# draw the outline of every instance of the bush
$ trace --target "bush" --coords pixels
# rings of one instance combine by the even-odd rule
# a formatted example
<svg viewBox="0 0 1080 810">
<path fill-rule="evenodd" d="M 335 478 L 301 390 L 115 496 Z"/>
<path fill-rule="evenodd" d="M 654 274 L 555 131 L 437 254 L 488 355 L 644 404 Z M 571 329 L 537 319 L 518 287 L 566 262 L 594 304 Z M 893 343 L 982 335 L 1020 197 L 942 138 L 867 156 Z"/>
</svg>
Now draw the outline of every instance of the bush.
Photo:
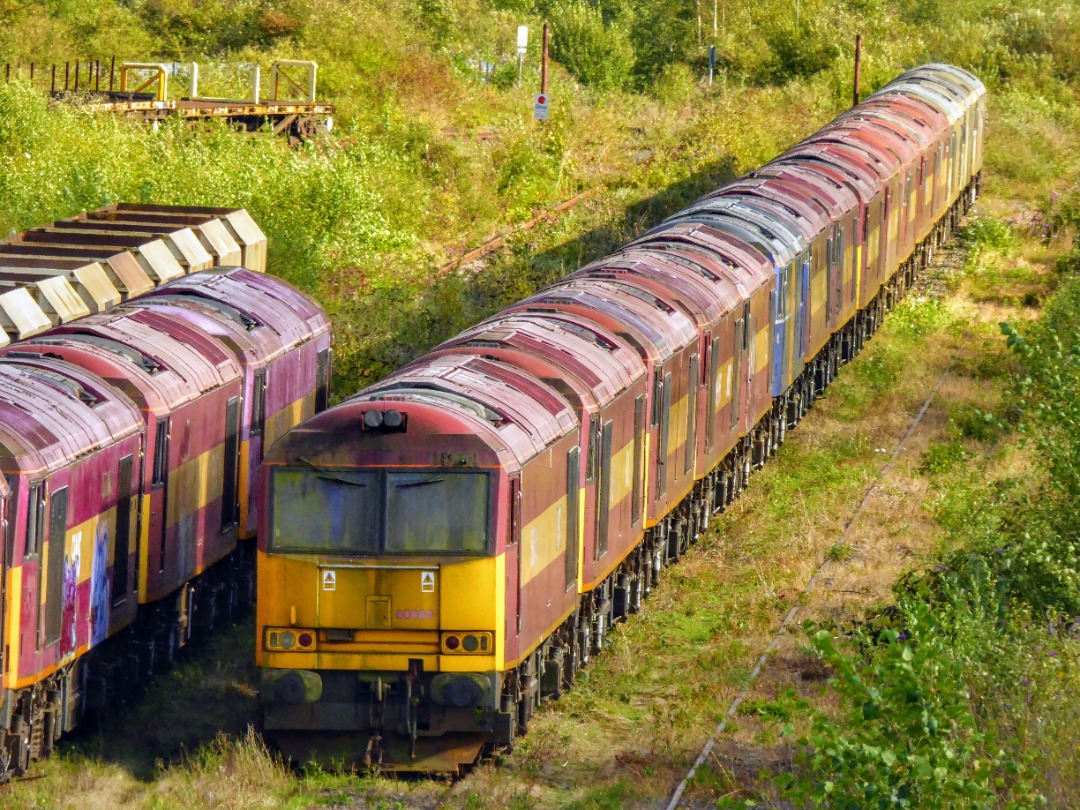
<svg viewBox="0 0 1080 810">
<path fill-rule="evenodd" d="M 1015 246 L 1015 238 L 1009 225 L 1001 220 L 988 216 L 981 215 L 975 217 L 959 229 L 958 237 L 961 245 L 976 255 L 987 249 L 992 249 L 1006 255 Z"/>
<path fill-rule="evenodd" d="M 558 0 L 549 7 L 548 14 L 552 26 L 551 55 L 583 84 L 601 90 L 608 90 L 620 87 L 626 83 L 634 63 L 633 48 L 625 31 L 617 23 L 605 23 L 600 9 L 583 0 Z"/>
</svg>

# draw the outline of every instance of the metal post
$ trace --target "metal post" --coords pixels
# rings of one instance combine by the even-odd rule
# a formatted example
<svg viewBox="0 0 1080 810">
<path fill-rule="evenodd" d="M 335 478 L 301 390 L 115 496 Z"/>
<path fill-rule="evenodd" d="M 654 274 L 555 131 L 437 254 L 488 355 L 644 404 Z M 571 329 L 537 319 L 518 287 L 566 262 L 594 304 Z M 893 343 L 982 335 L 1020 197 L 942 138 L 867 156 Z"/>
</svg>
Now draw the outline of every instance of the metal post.
<svg viewBox="0 0 1080 810">
<path fill-rule="evenodd" d="M 70 63 L 66 61 L 65 63 L 64 84 L 64 89 L 66 93 L 69 87 Z"/>
<path fill-rule="evenodd" d="M 56 64 L 51 65 L 51 85 L 50 90 L 51 94 L 55 94 L 56 90 Z"/>
<path fill-rule="evenodd" d="M 860 77 L 861 63 L 862 35 L 858 34 L 856 40 L 854 70 L 853 105 L 858 105 L 860 98 Z"/>
<path fill-rule="evenodd" d="M 10 81 L 10 63 L 6 63 L 5 70 L 5 81 L 9 83 Z"/>
<path fill-rule="evenodd" d="M 520 25 L 517 30 L 518 71 L 517 76 L 519 84 L 521 78 L 524 56 L 527 50 L 528 38 L 528 26 Z"/>
<path fill-rule="evenodd" d="M 541 65 L 541 86 L 540 90 L 541 94 L 547 94 L 547 83 L 549 40 L 549 24 L 545 21 L 543 29 L 542 64 Z"/>
<path fill-rule="evenodd" d="M 109 93 L 113 92 L 114 86 L 114 75 L 116 58 L 114 54 L 111 58 L 110 68 L 109 89 Z"/>
<path fill-rule="evenodd" d="M 96 60 L 94 64 L 95 66 L 95 92 L 100 92 L 101 65 L 100 60 Z"/>
<path fill-rule="evenodd" d="M 30 66 L 30 73 L 29 71 L 31 87 L 34 81 L 35 75 L 35 63 L 31 61 Z"/>
<path fill-rule="evenodd" d="M 708 83 L 711 88 L 713 82 L 714 72 L 716 60 L 716 48 L 715 44 L 710 46 L 709 53 L 709 65 Z"/>
<path fill-rule="evenodd" d="M 80 75 L 80 61 L 76 59 L 75 64 L 75 78 L 74 89 L 77 93 L 79 89 Z"/>
</svg>

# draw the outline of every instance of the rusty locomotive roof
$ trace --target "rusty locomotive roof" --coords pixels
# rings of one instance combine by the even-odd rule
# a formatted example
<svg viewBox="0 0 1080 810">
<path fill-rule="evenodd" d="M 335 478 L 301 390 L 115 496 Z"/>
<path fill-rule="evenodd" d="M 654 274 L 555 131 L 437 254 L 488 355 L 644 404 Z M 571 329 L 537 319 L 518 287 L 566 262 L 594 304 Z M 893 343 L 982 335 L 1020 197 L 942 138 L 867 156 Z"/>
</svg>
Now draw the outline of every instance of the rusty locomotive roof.
<svg viewBox="0 0 1080 810">
<path fill-rule="evenodd" d="M 575 317 L 594 322 L 615 332 L 632 344 L 643 358 L 664 360 L 697 340 L 697 330 L 689 317 L 663 300 L 642 291 L 633 290 L 612 280 L 583 277 L 567 279 L 512 307 L 508 311 L 530 311 L 561 310 L 571 312 Z"/>
<path fill-rule="evenodd" d="M 241 370 L 237 359 L 223 348 L 221 343 L 181 320 L 153 310 L 126 305 L 110 311 L 79 320 L 73 324 L 55 328 L 38 341 L 60 338 L 97 345 L 122 359 L 131 377 L 154 378 L 151 385 L 171 408 L 240 377 Z"/>
</svg>

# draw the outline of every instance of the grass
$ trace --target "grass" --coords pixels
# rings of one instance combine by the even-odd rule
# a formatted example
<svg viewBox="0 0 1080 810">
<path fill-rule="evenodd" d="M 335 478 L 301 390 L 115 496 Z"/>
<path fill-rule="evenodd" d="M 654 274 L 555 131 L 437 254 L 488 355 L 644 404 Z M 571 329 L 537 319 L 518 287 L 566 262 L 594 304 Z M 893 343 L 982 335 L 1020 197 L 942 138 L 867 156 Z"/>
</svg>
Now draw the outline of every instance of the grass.
<svg viewBox="0 0 1080 810">
<path fill-rule="evenodd" d="M 574 692 L 541 712 L 525 742 L 498 768 L 486 764 L 456 786 L 287 771 L 253 738 L 249 627 L 237 629 L 103 726 L 73 740 L 31 780 L 0 789 L 0 805 L 45 807 L 70 794 L 72 805 L 142 808 L 308 806 L 611 807 L 659 800 L 679 778 L 740 688 L 783 615 L 795 604 L 817 620 L 845 623 L 891 598 L 895 579 L 955 545 L 951 530 L 989 531 L 989 520 L 969 508 L 990 488 L 1016 489 L 1031 469 L 999 394 L 1015 368 L 995 326 L 1002 319 L 1031 320 L 1060 278 L 1057 259 L 1071 234 L 1042 243 L 1035 227 L 1057 216 L 1050 189 L 1080 177 L 1076 75 L 1076 12 L 1066 3 L 902 3 L 886 8 L 824 2 L 804 7 L 805 25 L 794 25 L 787 5 L 724 8 L 718 35 L 720 69 L 712 89 L 697 84 L 703 51 L 692 31 L 619 19 L 625 30 L 674 37 L 682 48 L 648 80 L 637 62 L 625 88 L 599 93 L 553 65 L 556 116 L 543 128 L 528 118 L 537 55 L 530 50 L 525 84 L 482 82 L 469 62 L 496 58 L 497 43 L 525 17 L 536 26 L 540 9 L 530 2 L 285 2 L 268 18 L 265 3 L 59 5 L 41 15 L 32 4 L 5 12 L 0 48 L 9 57 L 66 58 L 73 44 L 145 59 L 154 47 L 167 59 L 210 53 L 265 62 L 284 55 L 318 59 L 321 85 L 339 104 L 339 127 L 331 139 L 291 148 L 276 138 L 238 137 L 224 128 L 143 127 L 50 107 L 18 84 L 0 88 L 0 230 L 21 229 L 117 200 L 248 206 L 270 236 L 271 269 L 321 297 L 337 330 L 335 384 L 342 395 L 377 380 L 433 344 L 613 248 L 694 197 L 761 163 L 835 115 L 849 94 L 851 24 L 864 26 L 866 87 L 876 87 L 910 64 L 940 57 L 975 69 L 991 86 L 991 124 L 982 218 L 969 225 L 967 260 L 951 257 L 925 290 L 907 299 L 861 356 L 849 366 L 744 497 L 668 578 L 642 614 L 613 633 L 613 648 L 585 672 Z M 793 748 L 755 712 L 748 712 L 693 787 L 692 798 L 710 804 L 728 793 L 751 795 L 760 769 L 789 765 Z M 798 694 L 835 709 L 836 696 L 815 693 L 829 673 L 794 633 L 772 658 L 749 706 L 779 700 L 791 715 Z M 1015 669 L 1036 672 L 1032 711 L 1016 715 L 994 706 L 991 682 L 977 692 L 988 718 L 1025 728 L 1036 741 L 1051 700 L 1070 707 L 1077 674 L 1010 650 Z M 508 249 L 434 281 L 433 268 L 584 187 L 600 189 L 587 203 L 526 235 L 510 238 Z M 939 396 L 846 539 L 840 532 L 936 379 L 949 368 Z M 1066 801 L 1077 774 L 1064 748 L 1071 725 L 1061 709 L 1062 745 L 1038 748 L 1047 793 Z M 821 587 L 808 597 L 801 589 L 821 560 L 829 561 Z M 644 5 L 609 3 L 616 16 Z"/>
<path fill-rule="evenodd" d="M 37 807 L 66 792 L 77 792 L 86 803 L 134 808 L 308 806 L 362 802 L 372 806 L 530 807 L 607 806 L 657 802 L 677 782 L 735 695 L 748 684 L 751 668 L 785 613 L 795 604 L 815 619 L 843 622 L 888 599 L 898 575 L 933 558 L 946 540 L 941 525 L 964 521 L 974 491 L 955 492 L 934 483 L 971 467 L 967 456 L 939 475 L 921 468 L 936 446 L 956 443 L 975 458 L 992 458 L 984 477 L 991 482 L 1020 463 L 999 429 L 985 421 L 1012 366 L 994 329 L 975 320 L 982 310 L 966 292 L 979 284 L 980 265 L 945 266 L 925 292 L 910 297 L 793 433 L 777 458 L 753 479 L 750 490 L 667 578 L 640 615 L 614 632 L 611 649 L 584 672 L 573 692 L 540 712 L 527 739 L 498 767 L 483 765 L 457 785 L 365 779 L 318 772 L 294 775 L 274 760 L 246 731 L 254 706 L 250 691 L 250 628 L 242 628 L 159 686 L 100 735 L 76 740 L 38 771 L 45 778 L 6 787 L 5 807 Z M 744 713 L 719 748 L 721 765 L 707 769 L 692 786 L 691 798 L 710 803 L 728 793 L 751 795 L 759 768 L 784 767 L 793 751 L 758 713 Z M 536 235 L 537 250 L 522 246 L 475 270 L 475 285 L 459 288 L 470 297 L 499 282 L 496 268 L 517 261 L 527 274 L 553 272 L 533 262 L 536 254 L 558 256 L 575 242 L 602 245 L 598 231 L 617 228 L 613 204 L 603 200 Z M 819 663 L 794 635 L 786 638 L 752 691 L 758 706 L 797 688 L 802 695 L 826 677 Z M 846 540 L 840 532 L 937 378 L 951 368 L 935 403 Z M 830 564 L 819 590 L 807 597 L 800 590 L 818 564 L 828 558 Z M 1068 785 L 1070 763 L 1059 758 L 1047 766 Z M 124 740 L 127 728 L 143 729 L 135 744 Z"/>
</svg>

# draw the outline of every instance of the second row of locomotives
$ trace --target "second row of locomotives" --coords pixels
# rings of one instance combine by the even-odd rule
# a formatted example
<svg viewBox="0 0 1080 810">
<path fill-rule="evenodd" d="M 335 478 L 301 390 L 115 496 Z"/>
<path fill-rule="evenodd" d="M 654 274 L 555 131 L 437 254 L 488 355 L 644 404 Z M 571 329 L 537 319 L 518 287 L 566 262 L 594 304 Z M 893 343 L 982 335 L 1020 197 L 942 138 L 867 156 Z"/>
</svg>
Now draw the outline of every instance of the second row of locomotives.
<svg viewBox="0 0 1080 810">
<path fill-rule="evenodd" d="M 3 520 L 0 614 L 0 776 L 23 773 L 31 760 L 49 753 L 60 734 L 74 727 L 87 709 L 103 706 L 110 696 L 122 696 L 172 660 L 180 646 L 248 603 L 254 590 L 251 545 L 258 509 L 253 477 L 266 447 L 286 430 L 326 407 L 330 381 L 330 325 L 321 308 L 283 281 L 241 268 L 219 268 L 182 276 L 112 308 L 55 327 L 0 350 L 0 514 Z"/>
<path fill-rule="evenodd" d="M 337 740 L 336 756 L 423 770 L 453 769 L 486 744 L 511 744 L 543 697 L 558 696 L 603 643 L 610 624 L 636 610 L 669 561 L 676 559 L 778 445 L 843 363 L 851 358 L 975 198 L 981 164 L 986 100 L 979 80 L 950 66 L 931 65 L 906 74 L 763 168 L 710 194 L 621 249 L 459 335 L 384 380 L 287 434 L 267 458 L 260 534 L 257 661 L 263 669 L 263 727 L 286 751 L 301 756 Z"/>
</svg>

